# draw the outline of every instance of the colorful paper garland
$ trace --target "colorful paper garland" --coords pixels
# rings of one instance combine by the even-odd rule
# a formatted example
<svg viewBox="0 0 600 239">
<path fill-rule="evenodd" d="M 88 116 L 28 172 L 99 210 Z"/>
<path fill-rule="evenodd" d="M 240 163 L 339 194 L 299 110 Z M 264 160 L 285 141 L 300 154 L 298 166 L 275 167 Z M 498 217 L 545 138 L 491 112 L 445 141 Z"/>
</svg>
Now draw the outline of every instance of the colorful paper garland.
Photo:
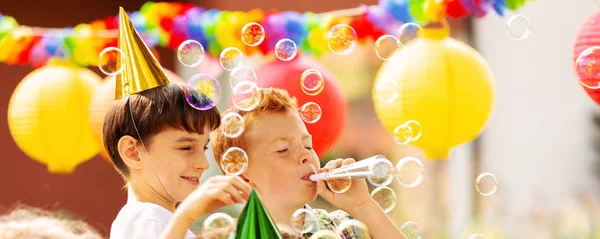
<svg viewBox="0 0 600 239">
<path fill-rule="evenodd" d="M 492 9 L 501 16 L 507 9 L 515 10 L 523 6 L 528 0 L 380 0 L 376 6 L 361 6 L 363 13 L 357 16 L 336 16 L 332 14 L 322 14 L 318 16 L 311 12 L 302 13 L 290 11 L 282 12 L 273 11 L 265 12 L 257 9 L 246 12 L 234 11 L 207 10 L 188 4 L 173 2 L 147 2 L 141 7 L 140 11 L 129 13 L 133 24 L 143 37 L 149 46 L 160 46 L 175 49 L 185 40 L 192 39 L 201 43 L 210 55 L 216 56 L 227 47 L 236 47 L 247 55 L 258 54 L 270 54 L 279 38 L 291 38 L 303 53 L 319 56 L 328 50 L 326 37 L 328 30 L 336 24 L 343 23 L 355 28 L 359 42 L 364 42 L 368 39 L 375 39 L 384 34 L 396 35 L 399 26 L 407 22 L 416 22 L 420 24 L 438 21 L 447 16 L 458 18 L 466 16 L 484 17 Z M 77 64 L 85 66 L 97 64 L 99 54 L 104 48 L 117 45 L 115 31 L 118 27 L 117 17 L 113 16 L 87 23 L 80 24 L 73 28 L 55 29 L 53 30 L 20 26 L 14 18 L 0 14 L 0 62 L 7 64 L 30 64 L 35 67 L 44 66 L 50 57 L 62 53 Z M 265 28 L 266 40 L 257 47 L 250 47 L 243 44 L 240 37 L 242 27 L 248 22 L 258 22 Z"/>
</svg>

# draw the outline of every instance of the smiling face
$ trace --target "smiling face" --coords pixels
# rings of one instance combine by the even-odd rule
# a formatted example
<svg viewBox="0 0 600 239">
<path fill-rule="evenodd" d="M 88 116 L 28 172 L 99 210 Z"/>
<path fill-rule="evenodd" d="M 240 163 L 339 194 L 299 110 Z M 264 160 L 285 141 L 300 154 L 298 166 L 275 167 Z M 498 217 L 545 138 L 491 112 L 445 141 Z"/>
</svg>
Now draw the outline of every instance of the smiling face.
<svg viewBox="0 0 600 239">
<path fill-rule="evenodd" d="M 142 177 L 144 181 L 149 182 L 154 189 L 165 190 L 175 201 L 181 201 L 194 191 L 199 184 L 199 180 L 203 173 L 209 166 L 205 152 L 207 146 L 209 142 L 209 138 L 208 134 L 191 133 L 184 130 L 168 128 L 153 136 L 149 144 L 146 145 L 148 150 L 149 160 L 143 160 L 143 167 L 137 172 L 132 172 Z M 210 128 L 206 127 L 204 132 L 210 132 Z M 143 152 L 144 148 L 140 148 L 138 152 Z M 140 156 L 144 157 L 146 153 L 141 153 Z M 160 181 L 157 180 L 157 176 Z"/>
<path fill-rule="evenodd" d="M 128 187 L 137 200 L 156 203 L 168 209 L 173 209 L 176 202 L 182 200 L 194 189 L 197 179 L 208 166 L 207 160 L 203 149 L 207 144 L 210 133 L 220 125 L 220 114 L 216 108 L 205 110 L 198 110 L 188 104 L 187 97 L 196 92 L 186 86 L 178 84 L 168 84 L 137 93 L 115 101 L 106 114 L 103 129 L 103 143 L 115 167 L 128 183 Z M 197 99 L 208 100 L 205 95 L 198 95 Z"/>
<path fill-rule="evenodd" d="M 316 199 L 317 194 L 315 182 L 309 180 L 308 176 L 313 173 L 312 165 L 317 170 L 320 166 L 318 158 L 312 147 L 312 139 L 299 115 L 295 112 L 287 111 L 279 113 L 267 112 L 257 115 L 245 133 L 245 145 L 249 160 L 249 165 L 243 176 L 250 180 L 252 184 L 266 200 L 279 202 L 300 207 Z"/>
</svg>

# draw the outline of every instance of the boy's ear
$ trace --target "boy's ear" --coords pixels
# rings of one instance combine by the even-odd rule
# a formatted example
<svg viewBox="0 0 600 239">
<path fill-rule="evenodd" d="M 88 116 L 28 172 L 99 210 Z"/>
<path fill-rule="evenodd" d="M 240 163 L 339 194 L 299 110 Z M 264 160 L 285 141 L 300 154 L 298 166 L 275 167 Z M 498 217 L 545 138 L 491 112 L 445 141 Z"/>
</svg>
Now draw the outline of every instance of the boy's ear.
<svg viewBox="0 0 600 239">
<path fill-rule="evenodd" d="M 137 146 L 138 140 L 128 135 L 124 135 L 126 136 L 121 137 L 117 145 L 118 151 L 120 156 L 122 160 L 129 168 L 134 169 L 139 169 L 143 168 L 143 164 L 141 159 L 139 156 L 139 151 Z"/>
<path fill-rule="evenodd" d="M 247 177 L 243 174 L 241 174 L 237 177 L 239 177 L 244 181 L 249 184 L 252 188 L 257 188 L 257 185 L 256 185 Z"/>
<path fill-rule="evenodd" d="M 250 180 L 242 174 L 240 174 L 239 177 L 243 180 L 248 183 L 250 182 Z"/>
</svg>

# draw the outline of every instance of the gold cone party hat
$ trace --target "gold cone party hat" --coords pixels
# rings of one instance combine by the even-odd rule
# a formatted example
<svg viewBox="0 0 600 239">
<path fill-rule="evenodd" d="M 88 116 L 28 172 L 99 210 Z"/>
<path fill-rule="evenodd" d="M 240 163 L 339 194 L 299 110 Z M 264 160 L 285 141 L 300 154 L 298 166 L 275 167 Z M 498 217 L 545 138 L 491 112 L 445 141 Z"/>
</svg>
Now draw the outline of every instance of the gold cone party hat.
<svg viewBox="0 0 600 239">
<path fill-rule="evenodd" d="M 119 14 L 119 25 L 118 46 L 123 53 L 124 59 L 119 60 L 118 64 L 123 64 L 123 71 L 117 76 L 116 83 L 116 100 L 128 95 L 138 93 L 142 91 L 169 84 L 170 82 L 161 66 L 141 38 L 130 21 L 128 15 L 121 6 Z"/>
</svg>

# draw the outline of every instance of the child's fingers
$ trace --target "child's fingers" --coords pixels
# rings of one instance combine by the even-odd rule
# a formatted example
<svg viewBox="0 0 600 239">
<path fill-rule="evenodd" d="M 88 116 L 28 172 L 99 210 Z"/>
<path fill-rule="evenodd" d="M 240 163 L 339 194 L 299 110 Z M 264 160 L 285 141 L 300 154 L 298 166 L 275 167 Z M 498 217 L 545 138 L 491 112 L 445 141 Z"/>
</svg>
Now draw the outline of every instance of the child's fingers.
<svg viewBox="0 0 600 239">
<path fill-rule="evenodd" d="M 317 181 L 317 192 L 322 198 L 331 203 L 333 199 L 333 192 L 332 192 L 326 188 L 328 187 L 326 186 L 324 181 L 319 181 L 321 180 Z"/>
<path fill-rule="evenodd" d="M 332 160 L 327 163 L 324 168 L 328 168 L 331 169 L 340 167 L 341 163 L 342 165 L 343 160 L 341 159 L 334 159 L 336 160 Z"/>
<path fill-rule="evenodd" d="M 351 164 L 357 162 L 352 158 L 347 158 L 343 160 L 341 166 L 343 166 Z"/>
<path fill-rule="evenodd" d="M 236 176 L 230 176 L 218 175 L 220 176 L 215 176 L 210 179 L 216 180 L 213 182 L 217 183 L 228 182 L 234 178 Z"/>
<path fill-rule="evenodd" d="M 239 177 L 233 176 L 227 176 L 224 178 L 220 179 L 220 181 L 211 185 L 215 188 L 223 188 L 231 185 L 237 189 L 237 191 L 241 191 L 243 195 L 243 198 L 247 199 L 249 197 L 251 189 L 250 185 L 244 181 Z"/>
<path fill-rule="evenodd" d="M 338 159 L 330 161 L 325 165 L 324 169 L 334 169 L 356 162 L 354 159 L 350 158 L 345 158 L 347 159 Z"/>
<path fill-rule="evenodd" d="M 217 192 L 217 199 L 220 201 L 224 204 L 228 206 L 235 204 L 230 194 L 224 190 L 219 190 L 219 192 Z"/>
<path fill-rule="evenodd" d="M 228 193 L 235 203 L 243 203 L 245 202 L 244 198 L 240 192 L 234 186 L 230 185 L 227 186 L 222 189 L 227 193 Z"/>
<path fill-rule="evenodd" d="M 325 185 L 323 184 L 326 184 L 322 181 L 318 180 L 317 183 L 317 194 L 322 194 L 320 193 L 324 190 L 327 190 Z"/>
<path fill-rule="evenodd" d="M 316 173 L 318 173 L 316 174 L 326 172 L 330 171 L 330 168 L 320 168 L 322 169 L 318 169 Z"/>
<path fill-rule="evenodd" d="M 250 185 L 242 179 L 239 177 L 235 177 L 235 180 L 232 180 L 231 183 L 237 190 L 242 192 L 245 199 L 247 199 L 248 198 L 250 194 L 252 189 Z"/>
</svg>

